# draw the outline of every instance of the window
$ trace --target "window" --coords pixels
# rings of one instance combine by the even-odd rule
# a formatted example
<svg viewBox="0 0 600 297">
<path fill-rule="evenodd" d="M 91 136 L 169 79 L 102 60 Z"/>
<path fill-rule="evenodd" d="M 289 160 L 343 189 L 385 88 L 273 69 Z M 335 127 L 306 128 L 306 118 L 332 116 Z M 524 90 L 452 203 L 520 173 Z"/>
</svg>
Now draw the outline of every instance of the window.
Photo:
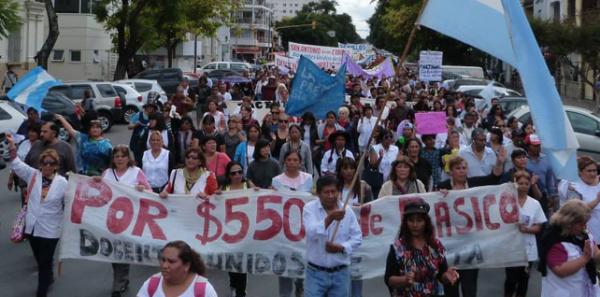
<svg viewBox="0 0 600 297">
<path fill-rule="evenodd" d="M 228 69 L 228 65 L 225 63 L 218 63 L 218 67 L 216 68 L 221 69 Z"/>
<path fill-rule="evenodd" d="M 111 85 L 107 84 L 98 84 L 97 87 L 102 97 L 116 97 L 117 95 L 116 91 L 113 89 Z"/>
<path fill-rule="evenodd" d="M 79 0 L 55 0 L 54 5 L 55 9 L 57 13 L 78 13 L 80 12 L 79 7 Z"/>
<path fill-rule="evenodd" d="M 232 65 L 231 63 L 231 69 L 238 70 L 245 70 L 246 68 L 244 64 L 233 63 Z"/>
<path fill-rule="evenodd" d="M 71 98 L 74 99 L 83 99 L 85 91 L 89 91 L 91 95 L 92 99 L 93 98 L 95 97 L 94 92 L 91 86 L 89 85 L 72 85 L 71 88 Z"/>
<path fill-rule="evenodd" d="M 70 50 L 70 61 L 73 62 L 81 62 L 81 51 L 79 50 Z"/>
<path fill-rule="evenodd" d="M 65 112 L 64 111 L 68 109 L 68 106 L 62 101 L 57 97 L 55 96 L 50 95 L 45 97 L 42 103 L 42 108 L 46 110 L 56 112 L 61 111 Z"/>
<path fill-rule="evenodd" d="M 572 126 L 574 131 L 577 132 L 586 134 L 590 135 L 594 135 L 599 130 L 598 123 L 594 119 L 582 114 L 575 112 L 567 111 L 567 115 Z"/>
<path fill-rule="evenodd" d="M 62 50 L 54 49 L 52 55 L 52 61 L 60 62 L 64 61 L 64 50 Z"/>
<path fill-rule="evenodd" d="M 216 69 L 216 65 L 215 63 L 211 63 L 207 65 L 202 69 L 205 69 L 212 70 Z"/>
<path fill-rule="evenodd" d="M 148 79 L 153 79 L 158 80 L 160 76 L 160 73 L 158 72 L 146 72 L 144 73 L 140 73 L 142 74 L 138 75 L 139 78 Z"/>
<path fill-rule="evenodd" d="M 531 122 L 531 117 L 529 112 L 527 112 L 527 113 L 520 117 L 518 120 L 520 123 L 525 124 Z"/>
<path fill-rule="evenodd" d="M 50 89 L 51 92 L 57 92 L 64 95 L 65 96 L 71 99 L 74 99 L 70 97 L 69 87 L 67 86 L 57 86 Z"/>
<path fill-rule="evenodd" d="M 123 88 L 119 86 L 113 86 L 118 93 L 121 94 L 125 94 L 126 96 L 127 92 L 124 88 Z"/>
<path fill-rule="evenodd" d="M 143 83 L 135 82 L 134 85 L 135 89 L 139 92 L 143 92 L 150 91 L 152 87 L 152 84 L 147 83 Z"/>
<path fill-rule="evenodd" d="M 551 6 L 553 13 L 553 21 L 555 22 L 559 22 L 560 20 L 560 3 L 558 0 L 557 2 L 553 2 L 552 1 Z"/>
<path fill-rule="evenodd" d="M 165 80 L 179 80 L 179 76 L 178 72 L 164 72 L 163 75 L 162 79 Z"/>
<path fill-rule="evenodd" d="M 12 116 L 6 111 L 2 108 L 0 108 L 0 120 L 8 120 L 12 118 Z"/>
<path fill-rule="evenodd" d="M 288 5 L 285 3 L 283 3 L 283 7 L 286 7 Z"/>
<path fill-rule="evenodd" d="M 286 13 L 288 12 L 285 10 L 283 10 L 284 15 Z"/>
</svg>

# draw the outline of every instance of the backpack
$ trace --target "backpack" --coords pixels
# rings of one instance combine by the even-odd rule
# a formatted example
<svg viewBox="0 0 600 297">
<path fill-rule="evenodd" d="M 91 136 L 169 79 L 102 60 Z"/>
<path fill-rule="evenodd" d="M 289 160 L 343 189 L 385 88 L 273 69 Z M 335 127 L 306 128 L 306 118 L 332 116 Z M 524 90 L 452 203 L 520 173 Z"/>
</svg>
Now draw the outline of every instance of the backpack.
<svg viewBox="0 0 600 297">
<path fill-rule="evenodd" d="M 161 276 L 155 275 L 150 278 L 149 283 L 147 288 L 147 292 L 150 297 L 153 297 L 157 290 L 160 282 L 160 277 Z M 196 281 L 194 284 L 194 296 L 197 297 L 205 297 L 206 285 L 207 283 L 203 281 Z"/>
</svg>

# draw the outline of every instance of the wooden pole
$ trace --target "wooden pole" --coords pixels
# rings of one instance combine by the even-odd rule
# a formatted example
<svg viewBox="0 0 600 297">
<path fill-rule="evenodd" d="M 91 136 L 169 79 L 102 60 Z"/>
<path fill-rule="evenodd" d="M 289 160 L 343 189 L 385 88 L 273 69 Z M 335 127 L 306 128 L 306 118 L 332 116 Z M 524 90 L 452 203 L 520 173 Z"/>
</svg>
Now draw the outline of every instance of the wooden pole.
<svg viewBox="0 0 600 297">
<path fill-rule="evenodd" d="M 377 118 L 375 126 L 371 132 L 365 153 L 361 155 L 355 174 L 350 185 L 350 190 L 346 195 L 342 209 L 345 210 L 351 197 L 355 196 L 354 195 L 353 191 L 355 183 L 356 183 L 364 165 L 365 156 L 369 153 L 371 143 L 372 143 L 374 136 L 375 127 L 378 125 L 385 110 L 385 106 L 384 106 Z M 428 0 L 424 0 L 420 10 L 419 14 L 410 34 L 400 59 L 399 64 L 395 71 L 394 81 L 396 80 L 399 74 L 399 70 L 403 65 L 409 52 L 415 36 L 418 28 L 419 30 L 419 26 L 417 22 L 420 16 L 425 8 L 427 4 Z M 335 240 L 337 233 L 339 229 L 340 221 L 336 221 L 336 225 L 330 241 L 332 242 Z M 386 104 L 390 97 L 394 83 L 388 89 L 386 95 Z M 361 203 L 362 205 L 362 198 Z"/>
</svg>

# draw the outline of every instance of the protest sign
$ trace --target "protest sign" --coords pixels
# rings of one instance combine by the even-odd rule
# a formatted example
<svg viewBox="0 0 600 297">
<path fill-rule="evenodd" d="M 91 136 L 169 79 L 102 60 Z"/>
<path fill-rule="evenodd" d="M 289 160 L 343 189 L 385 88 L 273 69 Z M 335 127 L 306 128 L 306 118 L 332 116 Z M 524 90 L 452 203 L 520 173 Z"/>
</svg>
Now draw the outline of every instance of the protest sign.
<svg viewBox="0 0 600 297">
<path fill-rule="evenodd" d="M 376 77 L 382 79 L 391 77 L 395 74 L 394 67 L 392 63 L 391 58 L 387 58 L 381 63 L 372 68 L 368 69 L 364 69 L 355 62 L 349 55 L 345 54 L 343 60 L 347 67 L 347 73 L 356 77 L 371 78 Z"/>
<path fill-rule="evenodd" d="M 288 51 L 288 56 L 292 58 L 300 59 L 300 56 L 304 56 L 312 61 L 316 64 L 321 68 L 327 69 L 336 68 L 336 69 L 340 68 L 344 51 L 344 49 L 340 48 L 333 47 L 319 46 L 295 43 L 293 42 L 289 42 Z"/>
<path fill-rule="evenodd" d="M 168 241 L 183 240 L 199 252 L 209 267 L 230 271 L 303 277 L 305 267 L 305 232 L 301 222 L 303 205 L 316 198 L 307 193 L 245 190 L 225 192 L 206 201 L 182 195 L 172 195 L 162 200 L 155 193 L 137 191 L 132 187 L 110 182 L 95 182 L 92 178 L 71 174 L 65 198 L 64 230 L 62 234 L 59 255 L 61 259 L 79 259 L 147 265 L 158 265 L 158 252 Z M 463 268 L 485 268 L 526 265 L 525 245 L 517 225 L 519 216 L 515 188 L 511 183 L 498 186 L 481 187 L 460 191 L 451 191 L 445 198 L 438 192 L 385 197 L 354 209 L 363 235 L 362 246 L 352 254 L 351 271 L 354 279 L 380 277 L 384 274 L 386 255 L 398 232 L 404 207 L 410 200 L 423 199 L 431 205 L 430 215 L 437 237 L 446 245 L 448 264 Z"/>
<path fill-rule="evenodd" d="M 338 41 L 338 47 L 343 49 L 351 56 L 354 61 L 357 61 L 357 63 L 363 62 L 368 56 L 373 55 L 374 55 L 373 46 L 369 44 L 364 43 L 362 44 L 340 43 Z"/>
<path fill-rule="evenodd" d="M 442 133 L 447 133 L 448 129 L 446 125 L 446 116 L 445 112 L 420 112 L 415 114 L 416 130 L 417 134 L 422 135 Z"/>
<path fill-rule="evenodd" d="M 279 66 L 285 67 L 295 72 L 298 66 L 298 59 L 292 58 L 285 56 L 279 55 L 275 55 L 275 65 L 279 67 L 281 67 Z"/>
<path fill-rule="evenodd" d="M 442 81 L 442 72 L 443 52 L 439 51 L 421 51 L 419 58 L 419 80 L 424 81 Z"/>
</svg>

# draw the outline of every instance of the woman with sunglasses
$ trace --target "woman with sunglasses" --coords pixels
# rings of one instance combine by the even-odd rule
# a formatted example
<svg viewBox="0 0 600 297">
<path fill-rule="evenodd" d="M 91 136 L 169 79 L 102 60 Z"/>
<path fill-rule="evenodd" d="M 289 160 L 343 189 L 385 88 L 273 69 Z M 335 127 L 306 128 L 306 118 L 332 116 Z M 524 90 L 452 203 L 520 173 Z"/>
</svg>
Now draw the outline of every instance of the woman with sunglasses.
<svg viewBox="0 0 600 297">
<path fill-rule="evenodd" d="M 134 187 L 139 191 L 152 191 L 152 187 L 147 180 L 143 170 L 136 166 L 132 153 L 126 145 L 116 145 L 112 151 L 112 160 L 109 168 L 104 170 L 102 176 L 94 176 L 95 182 L 108 181 Z M 130 264 L 112 263 L 113 271 L 112 297 L 121 297 L 123 292 L 127 290 L 129 283 L 129 274 Z"/>
<path fill-rule="evenodd" d="M 9 155 L 9 166 L 18 177 L 28 182 L 28 198 L 24 232 L 29 242 L 38 266 L 38 285 L 36 297 L 46 297 L 48 289 L 54 280 L 53 275 L 53 259 L 55 250 L 61 234 L 63 217 L 64 194 L 67 188 L 67 181 L 64 177 L 57 173 L 60 166 L 60 157 L 54 149 L 45 149 L 39 157 L 39 169 L 31 167 L 18 158 L 17 149 L 11 134 L 7 134 L 6 139 L 8 143 Z"/>
<path fill-rule="evenodd" d="M 185 154 L 185 164 L 184 168 L 176 169 L 172 170 L 169 179 L 168 183 L 164 190 L 159 195 L 162 199 L 167 198 L 169 194 L 180 194 L 191 195 L 201 199 L 207 199 L 210 195 L 214 194 L 217 189 L 217 180 L 214 173 L 213 173 L 206 168 L 206 160 L 199 148 L 191 147 L 193 148 L 188 148 Z"/>
<path fill-rule="evenodd" d="M 55 119 L 59 121 L 68 133 L 70 137 L 76 140 L 76 157 L 80 174 L 91 176 L 98 176 L 108 167 L 111 160 L 111 154 L 112 146 L 111 141 L 103 136 L 101 123 L 97 120 L 93 120 L 89 122 L 88 131 L 87 133 L 83 133 L 76 130 L 69 123 L 62 115 L 56 114 Z"/>
<path fill-rule="evenodd" d="M 279 159 L 279 163 L 283 170 L 285 167 L 284 156 L 286 156 L 288 152 L 293 151 L 298 152 L 300 156 L 302 161 L 300 170 L 309 174 L 312 175 L 313 171 L 312 153 L 309 145 L 302 141 L 301 137 L 303 133 L 301 126 L 297 125 L 290 125 L 288 135 L 289 135 L 289 139 L 281 148 Z"/>
<path fill-rule="evenodd" d="M 289 134 L 288 129 L 288 125 L 289 119 L 287 115 L 283 113 L 280 113 L 278 122 L 277 129 L 271 136 L 271 141 L 272 155 L 274 159 L 279 159 L 282 146 L 287 142 Z"/>
</svg>

